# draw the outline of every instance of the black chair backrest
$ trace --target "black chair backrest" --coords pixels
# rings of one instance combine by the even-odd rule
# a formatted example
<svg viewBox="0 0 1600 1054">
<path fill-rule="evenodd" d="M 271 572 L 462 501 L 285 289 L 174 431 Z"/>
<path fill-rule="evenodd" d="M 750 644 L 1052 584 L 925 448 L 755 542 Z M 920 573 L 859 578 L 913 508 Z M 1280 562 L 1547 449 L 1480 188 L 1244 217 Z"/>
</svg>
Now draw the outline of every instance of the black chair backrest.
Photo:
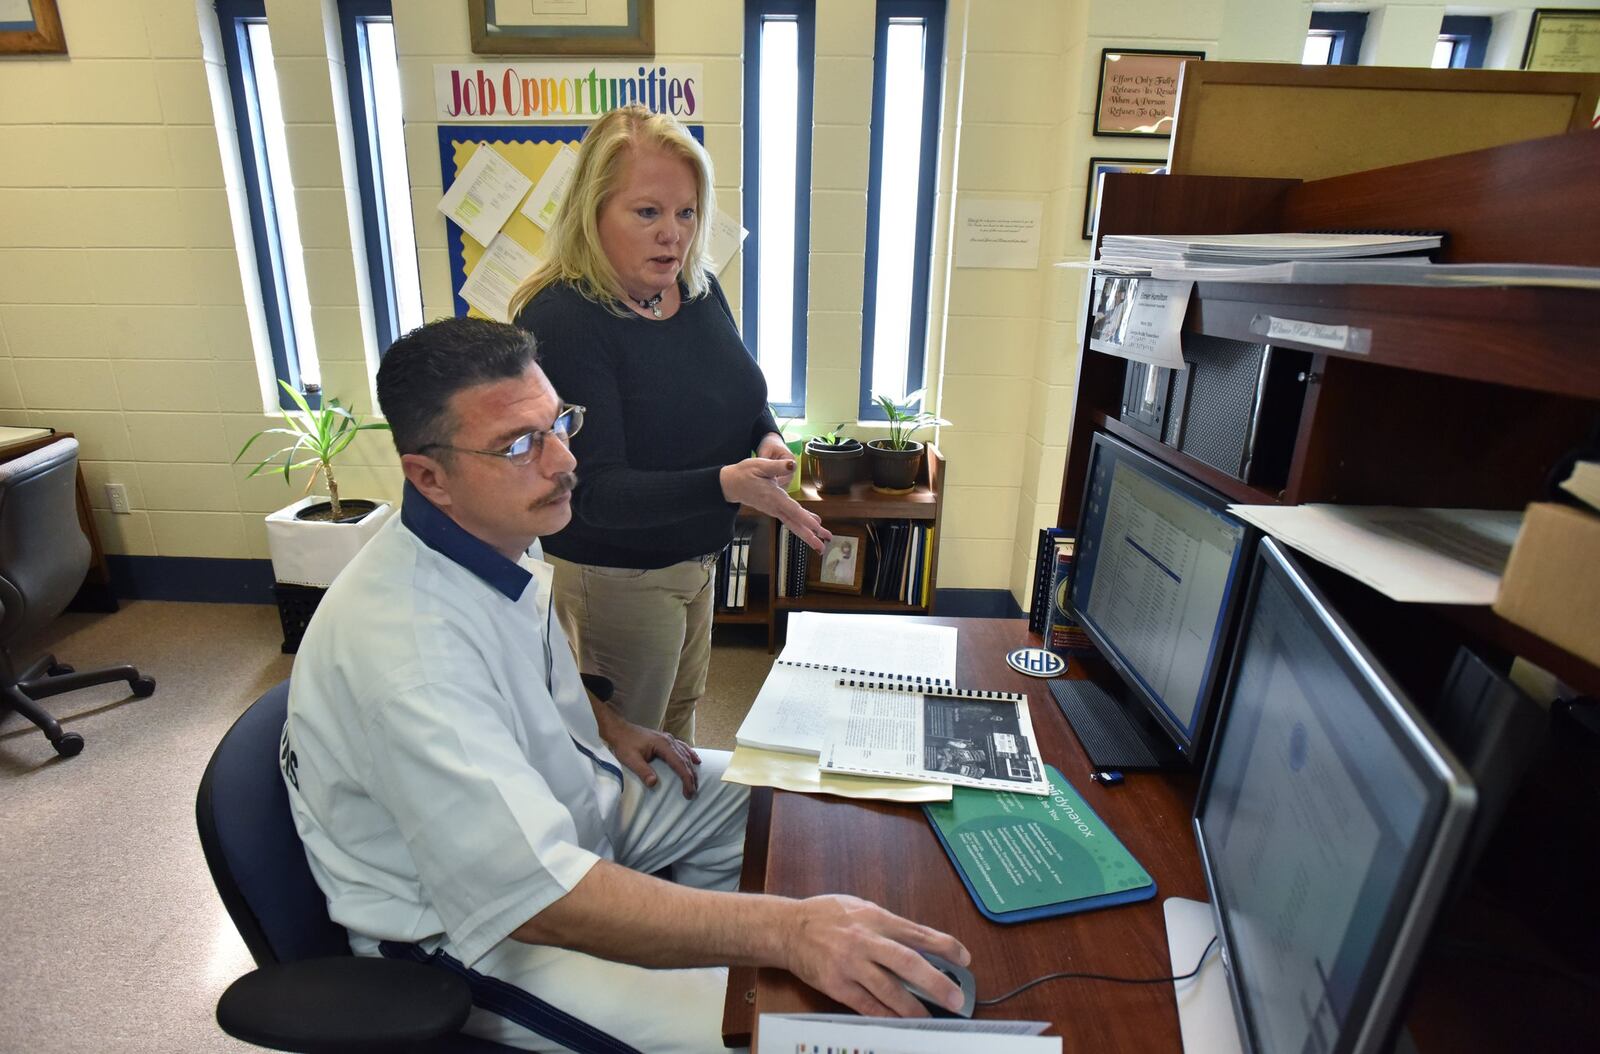
<svg viewBox="0 0 1600 1054">
<path fill-rule="evenodd" d="M 76 501 L 77 440 L 67 437 L 0 465 L 0 645 L 27 637 L 51 622 L 68 604 L 81 585 L 90 565 L 90 545 L 79 524 Z"/>
<path fill-rule="evenodd" d="M 292 815 L 279 766 L 280 739 L 286 715 L 289 681 L 284 681 L 263 695 L 240 716 L 216 748 L 201 781 L 196 808 L 200 840 L 217 890 L 257 965 L 350 953 L 346 931 L 328 918 L 326 899 L 312 876 Z"/>
</svg>

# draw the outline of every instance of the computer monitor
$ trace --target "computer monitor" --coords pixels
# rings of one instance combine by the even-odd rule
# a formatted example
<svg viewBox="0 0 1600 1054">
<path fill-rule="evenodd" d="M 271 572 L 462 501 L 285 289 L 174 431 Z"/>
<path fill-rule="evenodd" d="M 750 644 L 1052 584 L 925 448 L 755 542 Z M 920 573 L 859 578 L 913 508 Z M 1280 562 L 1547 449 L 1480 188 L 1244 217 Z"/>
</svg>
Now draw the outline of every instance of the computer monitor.
<svg viewBox="0 0 1600 1054">
<path fill-rule="evenodd" d="M 1094 764 L 1103 768 L 1150 768 L 1180 765 L 1202 754 L 1253 533 L 1227 511 L 1228 499 L 1106 433 L 1093 436 L 1083 503 L 1078 521 L 1069 601 L 1075 617 L 1118 678 L 1053 682 L 1052 691 Z"/>
<path fill-rule="evenodd" d="M 1343 1054 L 1385 1049 L 1409 979 L 1465 842 L 1476 798 L 1468 776 L 1294 562 L 1274 542 L 1264 541 L 1259 550 L 1197 805 L 1194 823 L 1243 1051 Z"/>
</svg>

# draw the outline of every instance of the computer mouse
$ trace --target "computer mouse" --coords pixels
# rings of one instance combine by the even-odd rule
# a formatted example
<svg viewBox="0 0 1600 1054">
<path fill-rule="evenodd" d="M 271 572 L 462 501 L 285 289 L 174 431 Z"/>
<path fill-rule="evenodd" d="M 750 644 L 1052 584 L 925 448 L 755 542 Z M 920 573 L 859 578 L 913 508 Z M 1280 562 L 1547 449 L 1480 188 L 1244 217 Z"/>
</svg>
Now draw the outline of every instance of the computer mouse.
<svg viewBox="0 0 1600 1054">
<path fill-rule="evenodd" d="M 901 984 L 927 1008 L 932 1016 L 946 1018 L 958 1017 L 971 1018 L 975 1009 L 976 997 L 975 978 L 970 970 L 933 953 L 919 950 L 922 957 L 959 987 L 963 996 L 963 1004 L 959 1010 L 951 1011 L 916 986 L 902 979 Z"/>
</svg>

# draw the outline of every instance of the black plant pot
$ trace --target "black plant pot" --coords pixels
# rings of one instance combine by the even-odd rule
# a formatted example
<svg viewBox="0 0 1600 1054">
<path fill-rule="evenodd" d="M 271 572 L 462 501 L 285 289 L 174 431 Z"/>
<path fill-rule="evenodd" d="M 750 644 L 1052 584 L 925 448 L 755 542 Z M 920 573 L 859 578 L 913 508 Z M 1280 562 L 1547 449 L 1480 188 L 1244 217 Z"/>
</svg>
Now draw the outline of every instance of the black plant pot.
<svg viewBox="0 0 1600 1054">
<path fill-rule="evenodd" d="M 819 493 L 828 494 L 848 493 L 856 477 L 856 462 L 863 456 L 864 448 L 860 442 L 852 439 L 842 444 L 824 444 L 814 440 L 807 441 L 805 450 L 812 463 L 813 475 Z"/>
<path fill-rule="evenodd" d="M 924 443 L 911 440 L 903 450 L 890 446 L 888 440 L 874 440 L 868 443 L 869 464 L 873 488 L 883 493 L 900 494 L 909 493 L 914 489 L 923 454 Z"/>
<path fill-rule="evenodd" d="M 356 524 L 378 508 L 378 503 L 361 499 L 343 499 L 341 503 L 342 516 L 334 522 L 331 517 L 331 502 L 316 502 L 295 512 L 295 519 L 303 521 L 332 522 L 343 524 Z"/>
</svg>

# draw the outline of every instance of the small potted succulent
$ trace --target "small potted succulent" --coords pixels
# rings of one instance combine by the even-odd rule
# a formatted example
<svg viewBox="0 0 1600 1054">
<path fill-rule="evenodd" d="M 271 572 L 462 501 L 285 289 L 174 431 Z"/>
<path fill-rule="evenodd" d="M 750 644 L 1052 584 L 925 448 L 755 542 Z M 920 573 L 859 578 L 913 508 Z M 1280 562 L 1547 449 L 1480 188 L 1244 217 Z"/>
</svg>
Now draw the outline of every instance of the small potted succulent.
<svg viewBox="0 0 1600 1054">
<path fill-rule="evenodd" d="M 910 394 L 900 405 L 887 395 L 875 394 L 874 399 L 883 410 L 888 421 L 889 435 L 887 439 L 873 440 L 866 444 L 873 488 L 881 493 L 904 494 L 913 490 L 922 459 L 924 443 L 909 438 L 917 429 L 935 425 L 946 426 L 951 423 L 923 410 L 911 411 L 924 399 L 925 389 L 920 389 Z"/>
<path fill-rule="evenodd" d="M 816 436 L 807 441 L 805 451 L 813 467 L 812 471 L 819 493 L 828 494 L 848 493 L 856 477 L 856 462 L 863 456 L 864 450 L 861 441 L 842 435 L 842 421 L 833 431 Z"/>
<path fill-rule="evenodd" d="M 270 434 L 289 437 L 291 441 L 257 463 L 247 476 L 282 474 L 288 487 L 292 471 L 303 468 L 312 469 L 301 499 L 267 516 L 268 545 L 277 582 L 285 584 L 325 588 L 393 512 L 389 503 L 341 497 L 333 463 L 361 431 L 390 429 L 386 422 L 364 422 L 336 399 L 325 399 L 320 409 L 313 409 L 299 391 L 280 381 L 299 411 L 283 411 L 284 427 L 266 428 L 245 442 L 233 463 L 238 464 L 258 439 Z M 326 497 L 309 493 L 319 477 L 327 482 Z"/>
</svg>

